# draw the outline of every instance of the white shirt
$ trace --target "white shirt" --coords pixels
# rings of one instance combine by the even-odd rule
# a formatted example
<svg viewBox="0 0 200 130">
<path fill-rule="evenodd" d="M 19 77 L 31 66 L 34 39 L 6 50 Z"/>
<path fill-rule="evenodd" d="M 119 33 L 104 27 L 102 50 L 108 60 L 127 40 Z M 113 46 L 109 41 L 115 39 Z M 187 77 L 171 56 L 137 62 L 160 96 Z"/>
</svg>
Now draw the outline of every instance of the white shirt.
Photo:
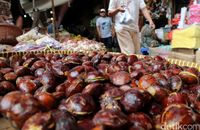
<svg viewBox="0 0 200 130">
<path fill-rule="evenodd" d="M 145 0 L 110 0 L 108 11 L 109 9 L 109 11 L 117 8 L 121 6 L 125 6 L 126 11 L 128 11 L 128 12 L 132 18 L 132 21 L 129 23 L 121 23 L 121 16 L 122 18 L 124 14 L 121 12 L 119 12 L 115 15 L 114 20 L 115 24 L 115 28 L 116 32 L 120 31 L 122 29 L 126 29 L 138 32 L 139 30 L 138 24 L 139 20 L 139 10 L 144 8 L 145 6 L 146 8 L 146 5 L 144 1 Z"/>
</svg>

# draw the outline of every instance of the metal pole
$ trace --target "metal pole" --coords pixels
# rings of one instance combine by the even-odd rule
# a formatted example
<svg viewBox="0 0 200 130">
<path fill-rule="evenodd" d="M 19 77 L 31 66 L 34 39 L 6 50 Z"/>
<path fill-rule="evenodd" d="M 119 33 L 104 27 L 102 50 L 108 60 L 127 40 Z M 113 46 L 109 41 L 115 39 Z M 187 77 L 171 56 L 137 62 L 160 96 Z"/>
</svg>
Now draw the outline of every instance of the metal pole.
<svg viewBox="0 0 200 130">
<path fill-rule="evenodd" d="M 53 16 L 53 22 L 52 20 L 53 24 L 53 36 L 55 39 L 56 35 L 56 21 L 55 23 L 56 18 L 55 13 L 55 9 L 54 0 L 51 0 L 52 4 L 52 8 Z"/>
<path fill-rule="evenodd" d="M 35 0 L 33 0 L 33 9 L 35 9 Z"/>
</svg>

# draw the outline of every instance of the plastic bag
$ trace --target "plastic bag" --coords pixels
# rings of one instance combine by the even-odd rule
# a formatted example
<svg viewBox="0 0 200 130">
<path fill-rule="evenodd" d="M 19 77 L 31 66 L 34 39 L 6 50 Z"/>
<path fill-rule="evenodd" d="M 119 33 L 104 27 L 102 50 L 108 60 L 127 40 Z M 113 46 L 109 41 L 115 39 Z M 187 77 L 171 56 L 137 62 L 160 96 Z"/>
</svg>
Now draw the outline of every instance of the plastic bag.
<svg viewBox="0 0 200 130">
<path fill-rule="evenodd" d="M 200 4 L 194 4 L 196 5 L 191 5 L 189 10 L 190 12 L 189 24 L 198 23 L 200 23 Z"/>
<path fill-rule="evenodd" d="M 124 13 L 121 13 L 122 15 L 120 19 L 120 23 L 127 24 L 133 21 L 133 19 L 128 10 L 126 8 Z"/>
</svg>

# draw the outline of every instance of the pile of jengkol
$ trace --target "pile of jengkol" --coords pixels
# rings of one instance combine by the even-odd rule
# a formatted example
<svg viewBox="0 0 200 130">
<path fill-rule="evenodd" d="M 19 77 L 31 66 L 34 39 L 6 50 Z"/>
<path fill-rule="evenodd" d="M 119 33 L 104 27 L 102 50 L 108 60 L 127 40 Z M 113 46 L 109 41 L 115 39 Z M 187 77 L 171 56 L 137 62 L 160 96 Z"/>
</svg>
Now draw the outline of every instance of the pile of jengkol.
<svg viewBox="0 0 200 130">
<path fill-rule="evenodd" d="M 87 55 L 70 54 L 72 55 L 54 54 L 27 54 L 21 57 L 16 55 L 9 58 L 0 57 L 0 111 L 3 117 L 8 119 L 14 127 L 24 130 L 123 130 L 151 130 L 160 129 L 176 130 L 178 126 L 197 126 L 200 122 L 200 87 L 199 85 L 200 73 L 196 68 L 183 67 L 173 64 L 158 56 L 152 58 L 150 57 L 139 59 L 134 55 L 127 56 L 122 54 L 115 55 L 108 53 L 99 54 L 94 52 Z"/>
</svg>

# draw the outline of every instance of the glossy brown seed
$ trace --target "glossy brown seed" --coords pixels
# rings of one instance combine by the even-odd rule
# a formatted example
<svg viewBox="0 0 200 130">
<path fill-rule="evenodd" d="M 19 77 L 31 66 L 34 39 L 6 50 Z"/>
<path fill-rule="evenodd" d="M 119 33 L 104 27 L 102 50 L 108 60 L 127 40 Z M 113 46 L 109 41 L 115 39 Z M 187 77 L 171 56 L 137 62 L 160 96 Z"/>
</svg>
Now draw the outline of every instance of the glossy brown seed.
<svg viewBox="0 0 200 130">
<path fill-rule="evenodd" d="M 67 75 L 68 81 L 71 82 L 76 79 L 80 77 L 82 76 L 80 75 L 82 75 L 84 71 L 84 67 L 82 66 L 79 66 L 75 67 L 68 72 Z"/>
<path fill-rule="evenodd" d="M 189 126 L 187 125 L 193 125 L 196 121 L 197 117 L 196 119 L 196 115 L 192 110 L 192 109 L 187 106 L 183 104 L 174 104 L 170 105 L 166 108 L 165 109 L 163 113 L 162 114 L 161 119 L 161 123 L 170 130 L 174 130 L 174 127 L 178 126 L 177 125 L 181 126 L 185 125 Z"/>
<path fill-rule="evenodd" d="M 162 62 L 166 59 L 164 59 L 160 56 L 155 56 L 154 59 L 156 61 Z"/>
<path fill-rule="evenodd" d="M 10 81 L 15 81 L 16 80 L 18 76 L 13 72 L 10 72 L 4 75 L 5 80 Z"/>
<path fill-rule="evenodd" d="M 8 67 L 8 60 L 5 58 L 4 57 L 0 57 L 0 68 L 3 68 Z"/>
<path fill-rule="evenodd" d="M 78 55 L 74 54 L 76 55 L 71 54 L 73 55 L 69 55 L 66 57 L 64 57 L 62 61 L 67 64 L 70 65 L 78 65 L 82 64 L 81 60 Z"/>
<path fill-rule="evenodd" d="M 88 61 L 90 61 L 90 57 L 85 55 L 81 57 L 82 63 Z"/>
<path fill-rule="evenodd" d="M 175 76 L 173 76 L 169 78 L 169 83 L 171 90 L 176 92 L 180 90 L 181 89 L 183 84 L 181 78 L 177 75 Z"/>
<path fill-rule="evenodd" d="M 15 71 L 12 69 L 14 68 L 1 68 L 0 71 L 3 75 L 7 73 Z"/>
<path fill-rule="evenodd" d="M 52 67 L 52 72 L 53 70 L 54 75 L 60 77 L 60 76 L 64 76 L 64 73 L 70 69 L 61 62 L 54 62 L 51 67 Z"/>
<path fill-rule="evenodd" d="M 69 113 L 65 111 L 56 110 L 52 110 L 54 111 L 51 111 L 53 118 L 55 122 L 55 130 L 78 130 L 76 121 L 74 117 Z"/>
<path fill-rule="evenodd" d="M 106 110 L 101 110 L 98 112 L 96 114 L 93 119 L 94 124 L 97 125 L 101 125 L 106 126 L 110 128 L 116 128 L 116 129 L 124 127 L 128 122 L 127 117 L 125 114 L 120 111 L 116 111 L 108 109 L 104 109 Z"/>
<path fill-rule="evenodd" d="M 14 70 L 15 74 L 17 74 L 19 76 L 23 76 L 29 74 L 30 73 L 30 69 L 27 67 L 21 66 L 17 66 L 17 68 L 16 66 Z"/>
<path fill-rule="evenodd" d="M 157 85 L 156 85 L 149 87 L 145 90 L 148 91 L 151 95 L 157 102 L 162 103 L 165 98 L 169 96 L 168 95 L 170 92 L 166 89 Z"/>
<path fill-rule="evenodd" d="M 18 85 L 19 90 L 24 93 L 28 93 L 32 94 L 36 91 L 37 87 L 37 83 L 36 85 L 35 82 L 33 80 L 23 79 L 22 80 Z"/>
<path fill-rule="evenodd" d="M 111 88 L 106 91 L 102 94 L 100 98 L 102 99 L 107 97 L 111 97 L 116 100 L 120 100 L 124 92 L 120 89 L 115 87 L 113 88 Z"/>
<path fill-rule="evenodd" d="M 115 85 L 119 86 L 124 85 L 130 82 L 131 79 L 130 74 L 124 71 L 120 71 L 115 73 L 111 75 L 110 76 L 110 81 Z"/>
<path fill-rule="evenodd" d="M 43 107 L 46 109 L 44 110 L 50 110 L 56 106 L 56 101 L 54 97 L 51 93 L 45 92 L 40 92 L 42 93 L 37 93 L 37 95 L 35 95 L 35 96 Z"/>
<path fill-rule="evenodd" d="M 84 88 L 84 84 L 83 80 L 79 79 L 75 79 L 77 80 L 73 80 L 69 85 L 70 86 L 66 86 L 65 93 L 66 97 L 69 97 L 77 93 L 83 92 L 82 91 Z"/>
<path fill-rule="evenodd" d="M 117 62 L 121 62 L 122 61 L 127 62 L 127 58 L 126 55 L 122 54 L 118 55 L 120 56 L 117 56 L 116 60 Z"/>
<path fill-rule="evenodd" d="M 103 90 L 103 84 L 99 83 L 93 83 L 89 84 L 83 89 L 82 93 L 85 94 L 91 95 L 92 97 L 99 98 L 99 97 Z"/>
<path fill-rule="evenodd" d="M 43 68 L 39 68 L 37 69 L 36 69 L 34 73 L 35 77 L 39 77 L 42 76 L 45 71 L 45 69 Z"/>
<path fill-rule="evenodd" d="M 102 58 L 103 60 L 110 61 L 113 56 L 114 55 L 112 55 L 108 53 L 106 54 L 104 54 Z"/>
<path fill-rule="evenodd" d="M 23 61 L 22 57 L 21 57 L 18 55 L 14 55 L 9 58 L 10 64 L 11 67 L 14 68 L 18 66 L 22 65 Z"/>
<path fill-rule="evenodd" d="M 75 94 L 70 97 L 62 103 L 59 107 L 60 110 L 66 110 L 72 114 L 76 116 L 82 116 L 90 114 L 94 111 L 96 107 L 95 103 L 93 99 L 90 95 L 78 93 L 76 94 Z"/>
<path fill-rule="evenodd" d="M 134 86 L 131 85 L 123 85 L 119 87 L 121 91 L 122 90 L 124 92 L 128 91 L 129 90 Z"/>
<path fill-rule="evenodd" d="M 172 104 L 184 104 L 188 105 L 189 102 L 188 95 L 183 93 L 177 93 L 173 92 L 175 93 L 171 93 L 168 97 L 164 99 L 163 103 L 163 107 L 166 107 Z"/>
<path fill-rule="evenodd" d="M 33 73 L 36 69 L 41 68 L 45 68 L 45 66 L 47 62 L 43 60 L 39 60 L 35 62 L 34 63 L 31 67 L 30 69 Z"/>
<path fill-rule="evenodd" d="M 183 82 L 187 84 L 199 84 L 199 80 L 198 76 L 190 72 L 186 71 L 183 71 L 179 73 L 179 75 Z"/>
<path fill-rule="evenodd" d="M 127 62 L 121 61 L 117 63 L 119 64 L 118 65 L 120 66 L 120 70 L 125 71 L 127 72 L 128 70 L 128 66 L 129 66 Z"/>
<path fill-rule="evenodd" d="M 118 64 L 114 63 L 116 64 L 111 64 L 107 67 L 106 72 L 107 73 L 111 74 L 115 73 L 122 70 L 121 69 L 121 68 Z"/>
<path fill-rule="evenodd" d="M 26 67 L 31 67 L 34 63 L 35 62 L 39 59 L 36 58 L 30 58 L 28 59 L 23 62 L 23 66 Z"/>
<path fill-rule="evenodd" d="M 2 100 L 1 99 L 0 107 L 2 114 L 3 112 L 7 119 L 11 120 L 13 126 L 17 128 L 21 129 L 25 121 L 30 117 L 36 113 L 40 111 L 40 107 L 39 103 L 32 95 L 28 94 L 24 94 L 18 91 L 13 91 L 4 96 Z"/>
<path fill-rule="evenodd" d="M 137 70 L 133 71 L 130 73 L 131 78 L 138 80 L 143 76 L 143 73 L 141 71 Z"/>
<path fill-rule="evenodd" d="M 162 63 L 158 62 L 154 62 L 152 66 L 152 71 L 153 73 L 160 72 L 160 70 L 161 70 L 165 69 L 162 67 L 164 67 Z"/>
<path fill-rule="evenodd" d="M 129 55 L 127 58 L 127 62 L 129 65 L 133 65 L 134 62 L 138 61 L 138 59 L 136 55 Z"/>
<path fill-rule="evenodd" d="M 102 58 L 101 54 L 97 54 L 93 57 L 92 57 L 91 61 L 93 64 L 93 66 L 97 66 L 100 62 L 101 64 L 101 58 Z"/>
<path fill-rule="evenodd" d="M 156 78 L 151 75 L 146 75 L 142 76 L 139 80 L 139 85 L 138 83 L 139 88 L 146 89 L 152 86 L 157 84 Z"/>
<path fill-rule="evenodd" d="M 95 71 L 87 73 L 84 79 L 86 80 L 84 81 L 88 83 L 99 82 L 107 80 L 106 79 L 102 74 L 97 71 Z"/>
<path fill-rule="evenodd" d="M 39 78 L 41 83 L 45 86 L 54 86 L 55 84 L 55 77 L 52 72 L 48 71 L 45 71 Z"/>
<path fill-rule="evenodd" d="M 106 64 L 101 63 L 101 65 L 100 63 L 97 67 L 99 72 L 103 74 L 104 74 L 108 73 L 105 71 L 107 71 L 107 67 L 110 65 Z"/>
<path fill-rule="evenodd" d="M 164 87 L 168 89 L 169 88 L 169 84 L 168 81 L 165 76 L 160 73 L 155 73 L 152 75 L 156 78 L 157 82 L 159 85 Z"/>
<path fill-rule="evenodd" d="M 56 92 L 64 92 L 65 93 L 66 88 L 71 84 L 67 81 L 65 81 L 65 82 L 60 84 L 57 86 L 56 87 Z"/>
<path fill-rule="evenodd" d="M 22 128 L 22 130 L 50 130 L 55 129 L 55 123 L 52 116 L 50 112 L 46 112 L 48 113 L 38 113 L 29 118 L 25 123 Z"/>
<path fill-rule="evenodd" d="M 149 114 L 154 117 L 160 114 L 161 114 L 162 110 L 162 106 L 161 105 L 154 102 L 153 102 L 150 107 L 148 111 Z"/>
<path fill-rule="evenodd" d="M 152 130 L 153 128 L 153 122 L 149 116 L 143 113 L 133 113 L 129 115 L 128 118 L 132 125 L 133 126 L 137 128 L 141 128 L 145 130 Z"/>
<path fill-rule="evenodd" d="M 8 81 L 4 81 L 0 82 L 0 95 L 2 96 L 12 91 L 15 91 L 16 89 L 16 88 L 13 84 Z"/>
<path fill-rule="evenodd" d="M 102 109 L 108 109 L 117 111 L 121 111 L 121 108 L 117 101 L 113 98 L 111 97 L 106 97 L 104 98 L 100 101 L 101 110 Z"/>
<path fill-rule="evenodd" d="M 84 120 L 79 120 L 78 123 L 78 128 L 81 130 L 93 130 L 91 129 L 95 127 L 95 126 L 92 120 L 93 119 L 82 119 Z"/>
<path fill-rule="evenodd" d="M 163 70 L 162 69 L 161 74 L 165 76 L 166 79 L 168 79 L 174 75 L 170 70 Z"/>
<path fill-rule="evenodd" d="M 90 61 L 86 61 L 81 64 L 84 66 L 93 66 L 93 63 Z"/>
<path fill-rule="evenodd" d="M 144 97 L 140 91 L 135 89 L 130 89 L 132 90 L 127 90 L 129 91 L 125 92 L 120 101 L 120 102 L 122 105 L 125 111 L 130 113 L 135 112 L 137 112 L 143 108 L 145 104 Z"/>
<path fill-rule="evenodd" d="M 143 66 L 144 63 L 140 61 L 136 61 L 138 62 L 134 62 L 134 64 L 132 66 L 133 70 L 137 70 L 144 69 L 144 64 Z"/>
</svg>

